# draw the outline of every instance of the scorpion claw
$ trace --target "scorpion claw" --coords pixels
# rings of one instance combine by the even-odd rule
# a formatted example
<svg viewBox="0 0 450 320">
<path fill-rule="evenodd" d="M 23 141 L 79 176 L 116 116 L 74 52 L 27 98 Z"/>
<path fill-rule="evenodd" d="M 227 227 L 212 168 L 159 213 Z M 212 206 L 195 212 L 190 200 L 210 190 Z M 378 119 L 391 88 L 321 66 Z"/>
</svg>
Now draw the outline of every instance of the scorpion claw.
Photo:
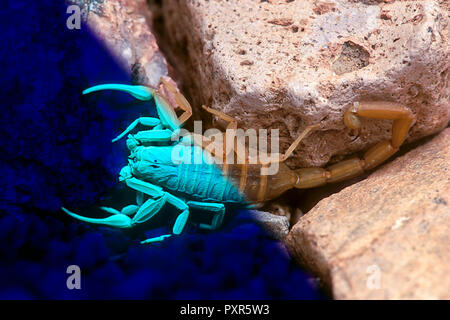
<svg viewBox="0 0 450 320">
<path fill-rule="evenodd" d="M 121 214 L 121 212 L 113 208 L 107 207 L 102 206 L 101 208 L 100 206 L 100 209 L 111 214 L 118 215 L 116 214 Z"/>
<path fill-rule="evenodd" d="M 96 224 L 100 224 L 118 228 L 128 228 L 132 227 L 131 220 L 128 216 L 121 214 L 115 215 L 109 216 L 111 217 L 96 219 L 98 218 L 92 218 L 81 216 L 66 209 L 66 208 L 62 207 L 61 209 L 66 213 L 76 219 L 86 222 Z"/>
<path fill-rule="evenodd" d="M 127 92 L 137 99 L 145 101 L 151 100 L 153 96 L 153 92 L 152 89 L 144 86 L 136 85 L 113 84 L 102 84 L 85 89 L 82 93 L 85 94 L 90 94 L 88 93 L 104 90 L 115 90 Z"/>
</svg>

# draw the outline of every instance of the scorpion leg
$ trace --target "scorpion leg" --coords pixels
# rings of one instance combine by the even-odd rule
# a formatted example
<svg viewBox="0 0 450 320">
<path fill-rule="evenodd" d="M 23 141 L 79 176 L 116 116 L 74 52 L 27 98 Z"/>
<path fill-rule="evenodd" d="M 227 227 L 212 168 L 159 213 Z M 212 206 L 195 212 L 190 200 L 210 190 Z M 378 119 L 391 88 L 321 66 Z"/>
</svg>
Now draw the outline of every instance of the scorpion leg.
<svg viewBox="0 0 450 320">
<path fill-rule="evenodd" d="M 164 88 L 171 92 L 174 96 L 175 101 L 177 104 L 184 112 L 178 119 L 179 123 L 182 124 L 188 120 L 192 115 L 192 109 L 189 103 L 185 97 L 169 82 L 165 80 L 162 76 L 160 80 L 164 87 Z"/>
<path fill-rule="evenodd" d="M 172 229 L 172 234 L 178 235 L 182 233 L 189 217 L 189 208 L 186 203 L 182 200 L 166 192 L 165 194 L 167 202 L 173 205 L 182 211 L 176 219 Z M 171 236 L 171 233 L 166 235 L 159 236 L 157 237 L 151 238 L 141 241 L 141 244 L 146 244 L 161 241 L 166 238 Z"/>
<path fill-rule="evenodd" d="M 131 188 L 144 193 L 152 197 L 157 197 L 161 199 L 159 203 L 148 203 L 147 208 L 146 204 L 150 199 L 142 205 L 137 214 L 133 218 L 133 222 L 140 223 L 147 221 L 156 213 L 161 209 L 163 205 L 167 202 L 173 205 L 178 209 L 182 211 L 178 216 L 174 224 L 172 232 L 177 235 L 183 231 L 189 217 L 189 208 L 185 202 L 169 193 L 165 191 L 160 187 L 135 178 L 131 178 L 126 180 L 127 185 Z M 149 239 L 143 241 L 142 243 L 147 243 L 162 240 L 171 235 L 166 235 L 161 240 L 159 236 L 159 240 Z"/>
<path fill-rule="evenodd" d="M 364 154 L 363 159 L 355 158 L 349 159 L 330 166 L 325 169 L 319 168 L 303 168 L 296 171 L 300 179 L 295 186 L 297 188 L 309 188 L 322 185 L 328 182 L 338 182 L 358 175 L 365 171 L 373 168 L 382 163 L 394 154 L 407 137 L 409 129 L 414 121 L 414 115 L 409 109 L 402 105 L 391 102 L 377 101 L 379 102 L 356 102 L 351 108 L 347 110 L 344 116 L 344 122 L 348 128 L 359 130 L 361 126 L 359 117 L 363 117 L 379 119 L 393 120 L 392 135 L 391 140 L 382 141 L 372 147 Z"/>
<path fill-rule="evenodd" d="M 284 154 L 280 157 L 278 157 L 280 163 L 286 160 L 290 156 L 301 141 L 304 138 L 313 130 L 317 129 L 320 125 L 321 124 L 313 124 L 315 125 L 310 125 L 306 127 L 303 131 L 290 146 Z"/>
<path fill-rule="evenodd" d="M 239 187 L 240 192 L 244 191 L 247 175 L 248 163 L 254 164 L 259 163 L 257 158 L 252 157 L 248 149 L 246 149 L 239 139 L 236 139 L 237 122 L 234 118 L 219 111 L 205 106 L 203 104 L 202 108 L 208 112 L 227 122 L 228 123 L 223 145 L 218 147 L 214 142 L 202 146 L 205 150 L 209 152 L 223 163 L 223 167 L 222 168 L 224 175 L 227 175 L 228 169 L 228 165 L 227 160 L 230 153 L 234 151 L 237 159 L 237 163 L 242 164 L 241 171 L 241 177 Z M 215 150 L 221 150 L 220 155 L 215 154 Z M 240 150 L 245 150 L 245 154 L 243 155 L 238 152 Z M 225 161 L 223 162 L 224 157 Z"/>
<path fill-rule="evenodd" d="M 275 162 L 282 162 L 286 160 L 292 153 L 304 137 L 305 137 L 313 130 L 318 128 L 321 124 L 316 124 L 307 126 L 291 145 L 286 152 L 282 155 L 276 154 L 276 160 L 269 161 L 268 164 Z M 210 113 L 215 115 L 221 119 L 229 122 L 227 129 L 227 139 L 230 139 L 228 132 L 228 129 L 235 130 L 231 133 L 235 133 L 237 126 L 237 121 L 233 118 L 217 110 L 204 106 L 201 107 Z M 249 155 L 244 155 L 250 163 L 262 163 L 257 159 L 253 158 Z M 237 156 L 244 164 L 248 163 L 242 157 L 242 156 L 236 153 Z M 244 151 L 244 148 L 239 149 Z M 230 137 L 234 139 L 234 136 Z M 236 143 L 240 143 L 238 140 Z"/>
<path fill-rule="evenodd" d="M 149 130 L 140 131 L 135 134 L 129 134 L 126 142 L 127 148 L 132 152 L 137 146 L 142 145 L 150 145 L 155 142 L 167 142 L 176 141 L 179 137 L 179 131 L 172 131 L 168 129 L 155 129 Z M 114 140 L 119 138 L 119 137 Z"/>
<path fill-rule="evenodd" d="M 214 230 L 218 229 L 221 225 L 223 221 L 225 213 L 225 208 L 224 204 L 220 203 L 212 203 L 193 201 L 189 201 L 188 200 L 187 205 L 191 208 L 208 211 L 215 213 L 211 221 L 211 224 L 205 224 L 203 223 L 199 224 L 199 228 L 210 230 Z"/>
<path fill-rule="evenodd" d="M 177 208 L 182 211 L 178 216 L 174 224 L 173 229 L 173 233 L 177 235 L 181 233 L 183 230 L 186 224 L 189 217 L 189 208 L 187 204 L 182 200 L 177 197 L 172 195 L 169 193 L 167 193 L 168 199 L 166 200 Z"/>
<path fill-rule="evenodd" d="M 270 155 L 259 155 L 259 160 L 257 157 L 256 159 L 246 155 L 246 159 L 251 163 L 256 163 L 261 164 L 261 173 L 259 187 L 257 194 L 256 201 L 259 202 L 263 202 L 267 194 L 268 188 L 268 171 L 273 163 L 278 163 L 283 162 L 290 156 L 301 141 L 304 138 L 313 130 L 317 129 L 319 126 L 319 124 L 314 124 L 306 127 L 302 132 L 290 146 L 284 154 L 272 153 Z M 242 174 L 246 174 L 246 170 L 247 162 L 244 162 L 242 172 Z M 244 189 L 245 185 L 243 185 L 241 180 L 240 190 L 242 191 Z"/>
<path fill-rule="evenodd" d="M 223 145 L 219 146 L 213 142 L 203 146 L 205 150 L 213 154 L 216 158 L 220 158 L 220 156 L 223 156 L 223 165 L 222 169 L 225 175 L 227 174 L 228 170 L 228 161 L 227 161 L 229 154 L 236 150 L 234 145 L 237 127 L 237 122 L 234 118 L 219 111 L 205 106 L 203 104 L 202 108 L 208 112 L 216 116 L 220 119 L 228 122 L 225 135 L 224 134 Z M 215 150 L 221 150 L 221 155 L 216 154 Z M 207 138 L 203 138 L 207 140 Z M 238 156 L 236 152 L 237 158 Z"/>
<path fill-rule="evenodd" d="M 138 125 L 140 124 L 144 126 L 154 127 L 160 124 L 161 122 L 159 119 L 150 117 L 140 117 L 131 123 L 122 133 L 112 140 L 112 142 L 115 142 L 119 140 L 131 131 Z"/>
<path fill-rule="evenodd" d="M 289 147 L 284 154 L 274 153 L 262 155 L 260 153 L 259 158 L 255 159 L 251 157 L 247 156 L 248 161 L 251 163 L 257 163 L 262 165 L 260 170 L 261 174 L 260 176 L 259 187 L 256 198 L 256 202 L 263 202 L 268 194 L 269 184 L 268 180 L 269 170 L 272 164 L 276 164 L 284 161 L 290 156 L 301 141 L 304 138 L 313 130 L 317 129 L 319 126 L 319 124 L 314 124 L 306 127 L 302 132 L 294 141 Z M 241 184 L 240 188 L 241 193 L 245 186 L 241 182 Z M 246 164 L 246 162 L 242 171 L 243 175 Z M 278 166 L 276 170 L 278 171 Z M 246 169 L 245 172 L 246 175 Z"/>
<path fill-rule="evenodd" d="M 162 130 L 150 130 L 140 131 L 133 135 L 132 135 L 138 142 L 143 143 L 161 142 L 168 141 L 176 141 L 171 139 L 176 135 L 176 133 L 168 129 L 164 129 Z"/>
</svg>

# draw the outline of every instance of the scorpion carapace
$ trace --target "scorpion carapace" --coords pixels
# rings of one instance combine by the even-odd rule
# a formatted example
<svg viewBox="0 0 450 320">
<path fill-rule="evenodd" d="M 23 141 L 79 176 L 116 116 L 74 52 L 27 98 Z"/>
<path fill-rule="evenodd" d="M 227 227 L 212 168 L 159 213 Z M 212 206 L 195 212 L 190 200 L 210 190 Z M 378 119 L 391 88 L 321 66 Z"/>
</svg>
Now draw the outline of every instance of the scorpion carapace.
<svg viewBox="0 0 450 320">
<path fill-rule="evenodd" d="M 113 143 L 128 134 L 127 145 L 130 151 L 129 162 L 121 171 L 119 179 L 137 192 L 136 204 L 129 205 L 120 210 L 107 207 L 101 207 L 111 216 L 101 219 L 95 219 L 81 216 L 63 208 L 65 212 L 73 217 L 86 222 L 121 228 L 129 228 L 147 221 L 160 212 L 163 206 L 168 203 L 176 207 L 178 213 L 171 233 L 142 241 L 148 243 L 159 241 L 182 232 L 188 222 L 190 209 L 197 209 L 211 213 L 210 223 L 198 223 L 199 227 L 211 230 L 217 229 L 222 223 L 225 213 L 225 203 L 239 203 L 245 205 L 252 205 L 276 198 L 291 188 L 313 188 L 327 183 L 340 181 L 353 177 L 382 163 L 396 152 L 407 136 L 414 119 L 412 112 L 407 108 L 399 104 L 384 101 L 356 102 L 345 112 L 343 119 L 346 126 L 352 129 L 361 130 L 360 117 L 393 120 L 392 138 L 378 143 L 367 151 L 362 159 L 354 158 L 337 163 L 325 168 L 316 167 L 293 170 L 283 163 L 292 153 L 306 135 L 320 126 L 316 124 L 307 126 L 299 136 L 283 154 L 267 155 L 264 161 L 252 158 L 247 150 L 243 155 L 237 152 L 237 148 L 230 149 L 216 145 L 217 142 L 196 133 L 191 133 L 180 138 L 180 129 L 192 114 L 192 108 L 178 90 L 168 81 L 161 79 L 159 90 L 143 86 L 108 84 L 95 86 L 84 91 L 84 94 L 107 89 L 124 91 L 143 101 L 154 99 L 159 118 L 145 117 L 138 118 L 116 138 Z M 223 141 L 233 139 L 232 146 L 240 143 L 234 135 L 227 134 L 237 128 L 237 122 L 231 117 L 216 110 L 203 106 L 205 110 L 228 123 L 226 134 L 223 134 Z M 231 152 L 239 162 L 231 163 L 214 161 L 228 156 Z M 267 174 L 264 170 L 274 163 L 278 164 L 276 174 Z M 139 125 L 151 128 L 132 134 L 130 133 Z M 179 118 L 175 112 L 176 108 L 184 111 Z"/>
</svg>

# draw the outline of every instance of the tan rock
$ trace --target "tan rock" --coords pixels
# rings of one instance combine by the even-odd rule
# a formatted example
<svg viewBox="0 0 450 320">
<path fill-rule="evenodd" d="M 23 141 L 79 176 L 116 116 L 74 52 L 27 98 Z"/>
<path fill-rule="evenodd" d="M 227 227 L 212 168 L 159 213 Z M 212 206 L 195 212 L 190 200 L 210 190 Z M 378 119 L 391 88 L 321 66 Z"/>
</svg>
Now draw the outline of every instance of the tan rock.
<svg viewBox="0 0 450 320">
<path fill-rule="evenodd" d="M 450 129 L 446 129 L 430 141 L 400 157 L 371 174 L 367 179 L 350 186 L 340 192 L 321 201 L 292 228 L 286 239 L 286 244 L 294 256 L 323 279 L 337 299 L 450 299 Z"/>
<path fill-rule="evenodd" d="M 355 138 L 344 125 L 342 119 L 344 112 L 351 102 L 361 100 L 387 100 L 401 103 L 410 107 L 417 119 L 411 130 L 409 141 L 443 130 L 450 118 L 448 75 L 448 13 L 444 1 L 315 1 L 197 0 L 164 0 L 162 6 L 165 33 L 162 37 L 177 68 L 184 77 L 184 85 L 196 107 L 206 104 L 235 117 L 242 128 L 279 128 L 281 138 L 281 151 L 285 150 L 307 125 L 322 122 L 322 128 L 305 139 L 288 162 L 291 167 L 325 165 L 333 156 L 338 157 L 366 149 L 391 135 L 389 121 L 364 120 L 362 132 Z"/>
<path fill-rule="evenodd" d="M 114 56 L 124 65 L 124 69 L 131 74 L 134 83 L 144 84 L 156 87 L 159 83 L 160 77 L 168 75 L 170 69 L 165 58 L 160 51 L 155 38 L 151 31 L 152 14 L 147 5 L 146 0 L 124 0 L 126 1 L 112 0 L 98 1 L 88 2 L 80 0 L 71 0 L 71 2 L 77 4 L 81 7 L 84 19 L 92 30 L 106 45 Z"/>
</svg>

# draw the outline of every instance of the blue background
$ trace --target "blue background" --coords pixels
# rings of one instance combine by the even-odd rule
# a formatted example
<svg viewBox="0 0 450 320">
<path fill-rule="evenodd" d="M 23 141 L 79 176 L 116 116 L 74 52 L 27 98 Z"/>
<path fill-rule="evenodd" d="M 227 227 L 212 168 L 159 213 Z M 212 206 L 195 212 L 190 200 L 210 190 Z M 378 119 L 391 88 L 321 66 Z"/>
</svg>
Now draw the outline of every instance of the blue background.
<svg viewBox="0 0 450 320">
<path fill-rule="evenodd" d="M 0 13 L 0 67 L 1 72 L 0 163 L 0 299 L 51 299 L 110 298 L 139 299 L 143 298 L 174 299 L 206 298 L 219 299 L 270 299 L 274 298 L 305 299 L 321 298 L 309 277 L 293 263 L 281 246 L 256 225 L 244 211 L 230 212 L 226 225 L 218 232 L 202 233 L 192 230 L 159 244 L 148 246 L 139 246 L 139 240 L 167 232 L 169 211 L 158 221 L 137 230 L 119 230 L 89 225 L 75 221 L 60 211 L 62 205 L 86 215 L 101 216 L 95 206 L 102 204 L 120 207 L 133 201 L 131 193 L 118 182 L 118 172 L 126 163 L 127 152 L 124 141 L 112 145 L 109 141 L 138 116 L 151 114 L 152 104 L 135 101 L 126 94 L 107 91 L 86 96 L 80 94 L 83 89 L 99 83 L 132 83 L 128 75 L 118 67 L 109 54 L 90 33 L 84 24 L 80 30 L 66 29 L 66 5 L 55 0 L 33 1 L 4 1 Z M 68 290 L 66 286 L 66 267 L 79 264 L 82 272 L 81 290 Z"/>
</svg>

